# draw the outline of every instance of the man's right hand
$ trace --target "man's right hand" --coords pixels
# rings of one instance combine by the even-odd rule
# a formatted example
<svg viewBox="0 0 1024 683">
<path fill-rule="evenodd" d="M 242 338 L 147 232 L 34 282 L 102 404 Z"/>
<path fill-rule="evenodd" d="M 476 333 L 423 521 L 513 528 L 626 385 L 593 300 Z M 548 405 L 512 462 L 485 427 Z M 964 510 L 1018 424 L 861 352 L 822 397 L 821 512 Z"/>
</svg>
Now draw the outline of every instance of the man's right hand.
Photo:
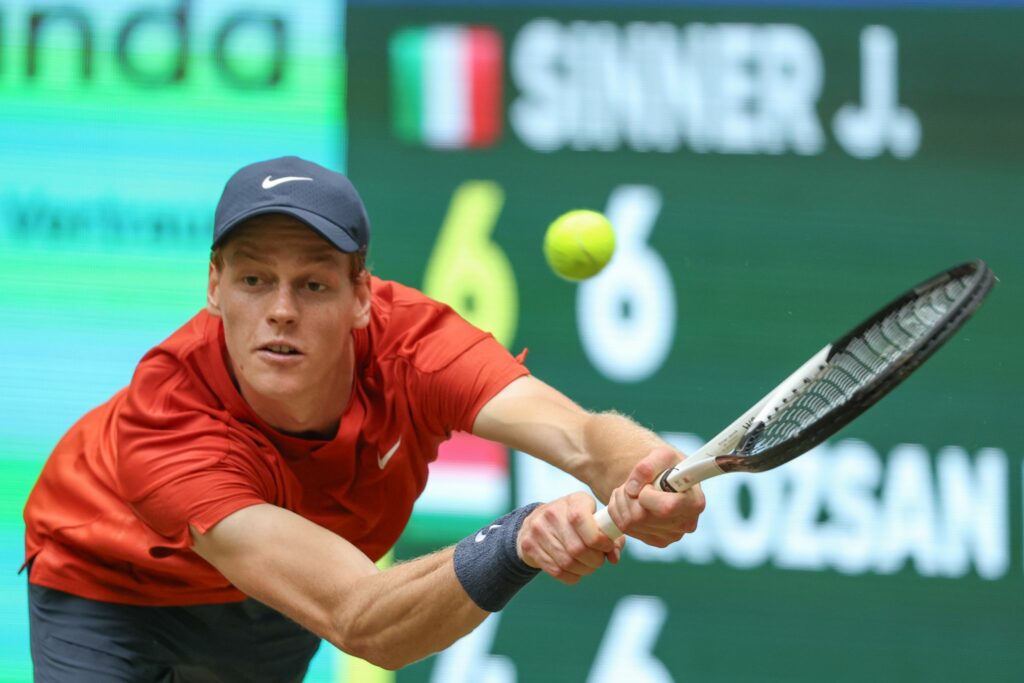
<svg viewBox="0 0 1024 683">
<path fill-rule="evenodd" d="M 612 540 L 600 530 L 593 518 L 596 507 L 594 499 L 586 493 L 576 492 L 538 507 L 525 519 L 517 537 L 517 550 L 520 557 L 526 564 L 542 570 L 561 582 L 571 585 L 600 568 L 606 560 L 614 563 L 618 562 L 625 538 Z"/>
</svg>

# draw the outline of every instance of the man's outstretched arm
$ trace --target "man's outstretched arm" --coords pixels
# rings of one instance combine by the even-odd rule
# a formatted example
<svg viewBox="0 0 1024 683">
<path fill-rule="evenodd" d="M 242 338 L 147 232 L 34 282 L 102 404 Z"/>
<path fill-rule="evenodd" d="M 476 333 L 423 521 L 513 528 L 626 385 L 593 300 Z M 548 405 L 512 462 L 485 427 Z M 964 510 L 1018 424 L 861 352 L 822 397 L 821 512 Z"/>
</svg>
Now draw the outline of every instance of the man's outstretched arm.
<svg viewBox="0 0 1024 683">
<path fill-rule="evenodd" d="M 682 494 L 662 492 L 649 485 L 657 474 L 677 463 L 683 456 L 654 433 L 624 416 L 614 413 L 593 413 L 586 411 L 559 392 L 535 377 L 527 376 L 513 381 L 489 401 L 478 413 L 473 430 L 476 435 L 503 443 L 540 458 L 570 474 L 590 486 L 595 495 L 608 504 L 613 519 L 623 532 L 653 545 L 665 546 L 696 528 L 697 519 L 704 507 L 704 498 L 699 485 Z"/>
<path fill-rule="evenodd" d="M 193 530 L 193 549 L 216 568 L 241 591 L 287 615 L 342 650 L 386 668 L 396 669 L 447 647 L 476 627 L 489 613 L 475 602 L 490 590 L 507 591 L 504 585 L 488 586 L 496 569 L 485 565 L 491 558 L 471 555 L 477 550 L 472 536 L 462 543 L 462 568 L 457 576 L 454 547 L 381 571 L 361 551 L 346 540 L 288 510 L 267 504 L 249 506 L 229 515 L 202 535 Z M 560 579 L 571 584 L 597 569 L 608 555 L 616 560 L 618 550 L 602 534 L 593 534 L 588 523 L 594 507 L 588 496 L 575 494 L 536 508 L 525 517 L 513 550 L 528 567 L 538 567 L 556 557 L 564 568 Z M 468 565 L 468 561 L 483 563 L 483 572 Z M 473 598 L 462 582 L 468 582 Z"/>
</svg>

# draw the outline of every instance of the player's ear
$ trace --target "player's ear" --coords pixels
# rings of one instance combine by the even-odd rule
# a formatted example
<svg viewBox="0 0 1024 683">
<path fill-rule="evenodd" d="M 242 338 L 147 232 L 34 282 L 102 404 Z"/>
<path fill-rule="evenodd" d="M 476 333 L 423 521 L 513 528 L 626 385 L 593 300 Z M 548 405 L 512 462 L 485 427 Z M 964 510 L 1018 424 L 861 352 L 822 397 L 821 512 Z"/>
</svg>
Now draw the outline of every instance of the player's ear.
<svg viewBox="0 0 1024 683">
<path fill-rule="evenodd" d="M 220 317 L 219 298 L 220 271 L 216 266 L 212 260 L 209 265 L 208 284 L 206 309 L 208 313 L 214 316 Z"/>
<path fill-rule="evenodd" d="M 368 271 L 364 269 L 359 275 L 357 280 L 354 284 L 355 302 L 355 314 L 353 327 L 357 329 L 368 327 L 370 320 L 372 295 L 371 294 L 370 277 Z"/>
</svg>

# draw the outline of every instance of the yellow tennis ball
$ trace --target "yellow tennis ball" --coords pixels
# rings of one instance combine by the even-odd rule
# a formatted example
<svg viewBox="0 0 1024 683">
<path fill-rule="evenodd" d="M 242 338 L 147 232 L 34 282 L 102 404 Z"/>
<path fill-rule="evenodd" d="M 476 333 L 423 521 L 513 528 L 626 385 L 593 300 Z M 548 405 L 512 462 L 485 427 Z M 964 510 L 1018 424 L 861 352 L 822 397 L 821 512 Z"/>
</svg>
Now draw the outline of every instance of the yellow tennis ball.
<svg viewBox="0 0 1024 683">
<path fill-rule="evenodd" d="M 589 210 L 573 210 L 562 215 L 552 222 L 545 235 L 543 248 L 546 259 L 556 274 L 570 281 L 579 281 L 592 277 L 601 271 L 610 260 L 615 248 L 615 234 L 611 224 L 603 214 Z"/>
</svg>

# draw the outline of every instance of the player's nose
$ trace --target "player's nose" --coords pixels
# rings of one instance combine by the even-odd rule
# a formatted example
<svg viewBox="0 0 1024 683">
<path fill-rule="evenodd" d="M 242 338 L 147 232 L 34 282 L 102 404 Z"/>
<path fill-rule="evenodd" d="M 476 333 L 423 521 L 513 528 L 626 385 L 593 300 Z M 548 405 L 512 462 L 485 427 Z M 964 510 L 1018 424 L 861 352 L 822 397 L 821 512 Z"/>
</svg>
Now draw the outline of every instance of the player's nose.
<svg viewBox="0 0 1024 683">
<path fill-rule="evenodd" d="M 280 325 L 292 323 L 296 321 L 298 317 L 298 303 L 296 299 L 296 295 L 292 288 L 286 284 L 282 284 L 276 290 L 267 313 L 268 322 Z"/>
</svg>

